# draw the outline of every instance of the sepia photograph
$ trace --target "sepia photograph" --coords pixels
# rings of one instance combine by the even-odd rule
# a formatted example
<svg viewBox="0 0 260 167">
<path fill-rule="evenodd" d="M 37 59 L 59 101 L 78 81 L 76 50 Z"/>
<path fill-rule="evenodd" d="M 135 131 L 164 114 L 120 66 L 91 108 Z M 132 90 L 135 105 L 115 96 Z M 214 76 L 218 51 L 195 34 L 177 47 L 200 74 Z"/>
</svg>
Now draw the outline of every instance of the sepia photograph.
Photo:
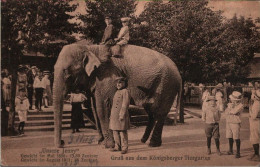
<svg viewBox="0 0 260 167">
<path fill-rule="evenodd" d="M 260 140 L 260 0 L 255 0 L 1 0 L 1 145 L 1 166 L 260 166 L 259 148 Z"/>
</svg>

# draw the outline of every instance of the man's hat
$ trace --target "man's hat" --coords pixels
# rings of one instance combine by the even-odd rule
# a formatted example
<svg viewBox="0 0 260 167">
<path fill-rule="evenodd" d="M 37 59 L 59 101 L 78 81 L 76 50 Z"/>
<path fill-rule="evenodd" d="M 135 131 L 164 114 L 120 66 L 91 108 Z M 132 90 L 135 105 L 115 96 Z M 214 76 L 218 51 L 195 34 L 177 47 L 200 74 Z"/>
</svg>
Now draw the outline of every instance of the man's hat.
<svg viewBox="0 0 260 167">
<path fill-rule="evenodd" d="M 105 19 L 111 19 L 111 16 L 107 15 L 106 17 L 105 15 Z"/>
<path fill-rule="evenodd" d="M 36 69 L 37 67 L 36 66 L 32 66 L 31 69 Z"/>
<path fill-rule="evenodd" d="M 21 63 L 18 67 L 18 70 L 21 71 L 28 69 L 23 65 Z"/>
<path fill-rule="evenodd" d="M 117 77 L 115 80 L 118 82 L 122 81 L 126 82 L 128 80 L 124 77 Z"/>
<path fill-rule="evenodd" d="M 242 98 L 242 94 L 241 93 L 237 91 L 233 91 L 231 95 L 228 97 L 232 100 L 236 100 L 234 101 L 238 100 L 241 100 Z"/>
<path fill-rule="evenodd" d="M 121 18 L 121 21 L 124 22 L 129 22 L 130 20 L 130 18 L 128 17 L 125 17 Z"/>
<path fill-rule="evenodd" d="M 216 86 L 216 88 L 222 88 L 223 86 L 223 84 L 222 83 L 218 83 Z"/>
<path fill-rule="evenodd" d="M 201 83 L 200 82 L 199 87 L 203 87 L 205 86 Z"/>
<path fill-rule="evenodd" d="M 29 66 L 31 65 L 27 64 L 24 66 L 28 69 L 31 67 Z"/>
<path fill-rule="evenodd" d="M 25 92 L 26 91 L 25 88 L 20 88 L 19 91 L 21 92 Z"/>
<path fill-rule="evenodd" d="M 217 101 L 215 97 L 216 96 L 208 96 L 206 100 L 207 102 L 210 101 Z"/>
<path fill-rule="evenodd" d="M 50 74 L 50 71 L 46 70 L 44 71 L 43 72 L 44 75 Z"/>
<path fill-rule="evenodd" d="M 18 69 L 20 69 L 24 68 L 24 67 L 21 63 L 18 67 Z"/>
</svg>

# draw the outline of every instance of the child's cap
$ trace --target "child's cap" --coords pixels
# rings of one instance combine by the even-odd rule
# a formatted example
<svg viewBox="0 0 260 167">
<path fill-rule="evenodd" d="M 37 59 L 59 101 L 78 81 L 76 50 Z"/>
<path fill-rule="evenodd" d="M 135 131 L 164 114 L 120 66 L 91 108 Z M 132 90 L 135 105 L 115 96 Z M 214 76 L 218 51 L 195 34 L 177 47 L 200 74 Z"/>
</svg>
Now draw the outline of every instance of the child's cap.
<svg viewBox="0 0 260 167">
<path fill-rule="evenodd" d="M 215 97 L 216 96 L 208 96 L 206 101 L 208 102 L 209 101 L 217 101 Z"/>
</svg>

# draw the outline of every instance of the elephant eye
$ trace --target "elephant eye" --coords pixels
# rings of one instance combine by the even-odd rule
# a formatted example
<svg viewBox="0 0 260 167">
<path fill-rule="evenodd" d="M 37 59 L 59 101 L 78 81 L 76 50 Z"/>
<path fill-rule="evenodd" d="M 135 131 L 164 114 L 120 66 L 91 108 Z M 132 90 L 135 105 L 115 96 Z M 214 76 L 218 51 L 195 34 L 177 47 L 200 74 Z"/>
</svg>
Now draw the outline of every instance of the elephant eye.
<svg viewBox="0 0 260 167">
<path fill-rule="evenodd" d="M 70 74 L 68 69 L 64 70 L 64 79 L 66 80 L 72 75 Z"/>
</svg>

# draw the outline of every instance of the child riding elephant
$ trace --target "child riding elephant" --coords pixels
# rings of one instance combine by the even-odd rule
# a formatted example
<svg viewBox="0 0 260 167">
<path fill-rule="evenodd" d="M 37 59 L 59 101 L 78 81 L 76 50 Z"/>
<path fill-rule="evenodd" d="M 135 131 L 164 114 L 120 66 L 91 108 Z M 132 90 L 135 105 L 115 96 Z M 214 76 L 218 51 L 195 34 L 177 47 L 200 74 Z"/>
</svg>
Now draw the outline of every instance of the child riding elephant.
<svg viewBox="0 0 260 167">
<path fill-rule="evenodd" d="M 121 17 L 122 24 L 123 26 L 120 31 L 117 38 L 115 38 L 116 46 L 115 44 L 114 55 L 111 56 L 121 56 L 121 46 L 126 45 L 128 42 L 130 38 L 129 32 L 129 28 L 128 26 L 130 19 L 131 18 L 126 17 L 122 18 Z"/>
</svg>

